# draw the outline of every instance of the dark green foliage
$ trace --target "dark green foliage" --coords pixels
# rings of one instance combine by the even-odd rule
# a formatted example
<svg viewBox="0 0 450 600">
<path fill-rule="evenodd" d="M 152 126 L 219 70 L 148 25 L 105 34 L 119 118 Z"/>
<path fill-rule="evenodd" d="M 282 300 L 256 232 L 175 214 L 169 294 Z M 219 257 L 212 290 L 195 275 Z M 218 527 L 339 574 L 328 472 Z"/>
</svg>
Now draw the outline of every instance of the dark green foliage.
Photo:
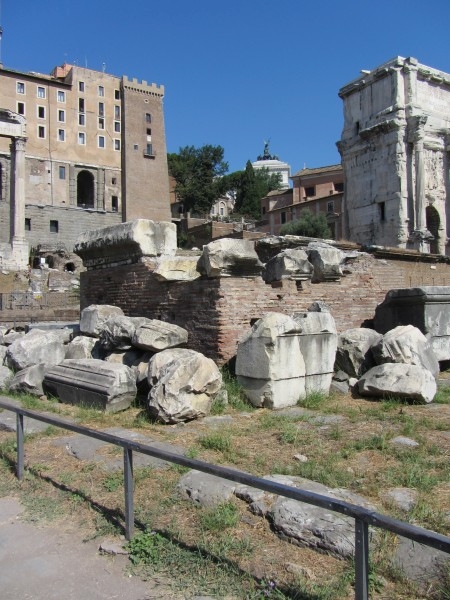
<svg viewBox="0 0 450 600">
<path fill-rule="evenodd" d="M 199 148 L 188 146 L 179 149 L 179 153 L 168 153 L 168 167 L 170 175 L 175 179 L 176 183 L 175 191 L 178 198 L 183 204 L 185 212 L 191 211 L 201 214 L 207 214 L 214 203 L 223 192 L 221 183 L 221 179 L 228 169 L 228 165 L 224 160 L 224 149 L 220 146 L 205 145 Z"/>
<path fill-rule="evenodd" d="M 315 216 L 309 209 L 305 209 L 301 214 L 299 219 L 283 225 L 280 229 L 280 235 L 297 235 L 318 238 L 330 238 L 332 234 L 328 226 L 325 215 L 322 213 Z"/>
<path fill-rule="evenodd" d="M 254 170 L 251 162 L 247 161 L 245 170 L 232 173 L 224 177 L 222 184 L 224 191 L 231 190 L 236 190 L 236 201 L 234 211 L 243 215 L 257 219 L 261 217 L 261 207 L 260 202 L 262 198 L 266 196 L 268 192 L 279 188 L 281 181 L 281 176 L 278 174 L 270 174 L 268 169 L 260 169 Z"/>
</svg>

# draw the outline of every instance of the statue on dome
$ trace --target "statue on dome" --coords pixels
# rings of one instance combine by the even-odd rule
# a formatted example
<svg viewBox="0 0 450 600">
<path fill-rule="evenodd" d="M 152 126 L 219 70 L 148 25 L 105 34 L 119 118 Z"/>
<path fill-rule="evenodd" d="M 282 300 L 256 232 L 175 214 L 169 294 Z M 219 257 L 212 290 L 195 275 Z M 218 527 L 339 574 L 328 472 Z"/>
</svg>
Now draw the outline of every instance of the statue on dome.
<svg viewBox="0 0 450 600">
<path fill-rule="evenodd" d="M 277 155 L 271 155 L 269 149 L 269 145 L 270 139 L 266 141 L 264 139 L 264 148 L 263 155 L 259 155 L 257 158 L 258 161 L 265 160 L 279 160 Z"/>
</svg>

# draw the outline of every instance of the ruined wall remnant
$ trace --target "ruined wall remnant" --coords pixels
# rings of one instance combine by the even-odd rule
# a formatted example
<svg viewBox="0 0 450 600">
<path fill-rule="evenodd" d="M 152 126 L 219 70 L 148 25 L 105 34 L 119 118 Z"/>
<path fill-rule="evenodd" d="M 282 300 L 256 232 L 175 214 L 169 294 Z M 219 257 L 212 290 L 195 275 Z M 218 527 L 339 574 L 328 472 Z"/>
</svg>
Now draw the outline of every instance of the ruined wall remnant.
<svg viewBox="0 0 450 600">
<path fill-rule="evenodd" d="M 114 245 L 109 245 L 108 258 L 99 256 L 98 264 L 88 252 L 84 258 L 88 269 L 81 274 L 81 309 L 93 304 L 108 304 L 119 306 L 127 316 L 142 316 L 165 321 L 184 327 L 189 333 L 188 347 L 203 353 L 222 365 L 236 355 L 237 343 L 256 321 L 268 312 L 276 312 L 288 315 L 306 311 L 315 300 L 325 302 L 334 318 L 338 332 L 358 326 L 373 318 L 376 306 L 381 303 L 390 289 L 415 287 L 425 285 L 450 285 L 450 270 L 448 262 L 429 262 L 419 254 L 407 255 L 384 253 L 381 258 L 362 252 L 353 252 L 350 259 L 342 265 L 343 277 L 318 283 L 292 277 L 266 284 L 260 274 L 249 273 L 249 254 L 244 254 L 243 268 L 239 271 L 239 252 L 232 268 L 227 253 L 223 268 L 216 264 L 213 277 L 193 271 L 192 262 L 201 258 L 199 254 L 192 253 L 189 259 L 174 266 L 174 256 L 166 257 L 161 246 L 159 256 L 150 256 L 141 248 L 135 251 L 132 257 L 126 255 L 123 244 L 115 248 L 118 256 L 114 256 Z M 173 274 L 182 267 L 185 262 L 189 278 L 179 272 L 176 279 Z M 170 242 L 167 253 L 176 252 Z M 101 249 L 101 235 L 97 246 Z M 168 269 L 161 267 L 167 262 Z"/>
</svg>

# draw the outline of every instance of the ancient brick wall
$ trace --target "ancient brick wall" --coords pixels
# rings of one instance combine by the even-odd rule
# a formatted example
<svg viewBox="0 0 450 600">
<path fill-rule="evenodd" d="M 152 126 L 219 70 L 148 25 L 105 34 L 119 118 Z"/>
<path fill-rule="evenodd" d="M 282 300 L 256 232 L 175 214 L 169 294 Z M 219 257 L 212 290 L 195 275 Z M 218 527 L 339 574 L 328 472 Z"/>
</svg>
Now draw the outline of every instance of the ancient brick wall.
<svg viewBox="0 0 450 600">
<path fill-rule="evenodd" d="M 329 305 L 339 331 L 358 326 L 373 318 L 375 309 L 390 289 L 428 285 L 450 285 L 450 265 L 445 263 L 434 263 L 414 261 L 377 259 L 370 255 L 362 255 L 346 267 L 346 274 L 338 281 L 313 284 L 309 281 L 298 282 L 287 280 L 268 286 L 260 277 L 226 277 L 210 279 L 203 278 L 190 282 L 160 282 L 153 274 L 154 262 L 147 259 L 133 265 L 94 270 L 81 273 L 81 308 L 94 304 L 113 304 L 121 307 L 127 315 L 160 319 L 185 327 L 189 332 L 189 347 L 198 350 L 222 364 L 228 361 L 235 355 L 237 342 L 256 319 L 270 311 L 289 313 L 304 311 L 315 301 L 320 300 Z"/>
</svg>

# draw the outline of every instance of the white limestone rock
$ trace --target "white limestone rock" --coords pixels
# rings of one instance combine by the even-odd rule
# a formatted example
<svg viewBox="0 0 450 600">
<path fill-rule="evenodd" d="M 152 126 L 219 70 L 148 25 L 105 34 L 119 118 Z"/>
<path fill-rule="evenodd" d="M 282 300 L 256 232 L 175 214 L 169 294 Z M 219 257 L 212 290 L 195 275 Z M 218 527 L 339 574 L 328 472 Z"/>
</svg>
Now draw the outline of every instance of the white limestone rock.
<svg viewBox="0 0 450 600">
<path fill-rule="evenodd" d="M 80 320 L 80 332 L 83 334 L 99 338 L 104 322 L 110 317 L 114 315 L 125 315 L 120 307 L 109 305 L 90 305 L 81 311 Z"/>
<path fill-rule="evenodd" d="M 184 345 L 188 340 L 188 332 L 183 328 L 173 324 L 154 319 L 145 319 L 141 324 L 137 326 L 132 338 L 132 345 L 138 348 L 155 352 Z"/>
<path fill-rule="evenodd" d="M 360 394 L 364 396 L 379 397 L 390 397 L 404 398 L 419 403 L 428 403 L 432 401 L 436 393 L 437 387 L 435 379 L 429 370 L 421 366 L 401 363 L 387 363 L 373 367 L 358 380 L 358 389 Z"/>
<path fill-rule="evenodd" d="M 434 377 L 438 376 L 440 371 L 439 367 L 439 363 L 434 353 L 429 341 L 421 331 L 412 325 L 398 326 L 388 332 L 376 343 L 372 345 L 372 352 L 377 364 L 392 363 L 402 363 L 422 366 L 430 371 Z"/>
<path fill-rule="evenodd" d="M 197 267 L 199 259 L 199 256 L 163 256 L 157 259 L 156 266 L 153 273 L 158 280 L 163 281 L 192 281 L 202 276 Z"/>
<path fill-rule="evenodd" d="M 345 259 L 345 253 L 338 249 L 324 242 L 309 242 L 307 249 L 308 258 L 314 269 L 312 280 L 314 282 L 318 282 L 339 280 L 343 274 L 341 266 Z"/>
<path fill-rule="evenodd" d="M 96 359 L 85 360 L 67 359 L 60 364 L 46 370 L 43 384 L 45 392 L 55 396 L 65 403 L 88 406 L 109 412 L 116 412 L 128 408 L 136 397 L 136 387 L 135 376 L 132 370 L 125 365 L 107 362 Z"/>
<path fill-rule="evenodd" d="M 0 346 L 0 365 L 4 365 L 5 360 L 6 358 L 7 350 L 7 346 L 1 345 Z"/>
<path fill-rule="evenodd" d="M 93 337 L 80 335 L 73 339 L 66 347 L 65 359 L 79 359 L 100 358 L 100 353 L 99 340 Z"/>
<path fill-rule="evenodd" d="M 308 261 L 308 257 L 306 253 L 303 249 L 288 249 L 281 252 L 267 262 L 264 269 L 262 276 L 265 282 L 268 283 L 285 279 L 302 280 L 307 280 L 311 278 L 313 270 L 312 264 Z"/>
<path fill-rule="evenodd" d="M 86 267 L 96 263 L 121 262 L 126 257 L 136 259 L 146 256 L 154 257 L 162 255 L 174 255 L 177 249 L 176 230 L 176 225 L 168 222 L 158 222 L 142 219 L 138 219 L 101 229 L 86 231 L 80 235 L 74 247 L 74 252 L 80 256 Z"/>
<path fill-rule="evenodd" d="M 124 315 L 112 315 L 103 322 L 100 326 L 100 344 L 103 349 L 107 351 L 116 350 L 129 350 L 132 346 L 132 339 L 138 326 L 148 320 L 143 317 L 128 317 Z"/>
<path fill-rule="evenodd" d="M 12 380 L 13 379 L 14 375 L 13 371 L 8 368 L 8 367 L 1 365 L 0 366 L 0 390 L 7 390 L 9 387 L 9 385 Z"/>
<path fill-rule="evenodd" d="M 262 272 L 263 265 L 259 260 L 252 241 L 228 238 L 224 238 L 210 243 L 204 246 L 202 255 L 199 261 L 198 266 L 199 270 L 204 273 L 209 277 L 218 277 L 235 275 L 246 276 L 253 276 L 258 275 Z"/>
<path fill-rule="evenodd" d="M 382 339 L 382 335 L 370 329 L 364 328 L 352 328 L 341 333 L 338 337 L 335 366 L 335 370 L 341 370 L 349 376 L 359 378 L 364 373 L 376 364 L 372 352 L 372 346 Z"/>
<path fill-rule="evenodd" d="M 213 397 L 220 389 L 222 382 L 221 373 L 214 362 L 200 353 L 191 350 L 176 348 L 162 351 L 154 355 L 149 363 L 148 374 L 148 380 L 150 387 L 148 398 L 148 413 L 154 418 L 164 423 L 177 423 L 208 415 L 210 411 Z"/>
<path fill-rule="evenodd" d="M 45 366 L 42 364 L 38 364 L 23 369 L 15 374 L 9 385 L 9 389 L 10 391 L 26 393 L 38 396 L 43 396 L 43 381 L 45 373 Z"/>
<path fill-rule="evenodd" d="M 47 366 L 55 365 L 61 362 L 65 357 L 65 349 L 64 345 L 61 341 L 60 336 L 57 332 L 51 331 L 46 332 L 36 329 L 29 332 L 15 341 L 8 347 L 6 359 L 9 367 L 16 371 L 20 370 L 33 365 L 37 365 L 41 363 Z"/>
</svg>

